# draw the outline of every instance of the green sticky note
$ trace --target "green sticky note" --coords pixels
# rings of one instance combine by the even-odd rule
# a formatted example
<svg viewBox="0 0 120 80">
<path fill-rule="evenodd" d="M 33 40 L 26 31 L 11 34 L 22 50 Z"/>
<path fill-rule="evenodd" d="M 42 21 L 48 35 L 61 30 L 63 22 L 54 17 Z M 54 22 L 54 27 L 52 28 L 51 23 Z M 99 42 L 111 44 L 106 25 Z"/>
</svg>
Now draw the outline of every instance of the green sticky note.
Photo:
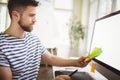
<svg viewBox="0 0 120 80">
<path fill-rule="evenodd" d="M 93 51 L 88 55 L 88 57 L 93 58 L 97 57 L 98 56 L 102 53 L 102 49 L 100 48 L 95 47 Z"/>
</svg>

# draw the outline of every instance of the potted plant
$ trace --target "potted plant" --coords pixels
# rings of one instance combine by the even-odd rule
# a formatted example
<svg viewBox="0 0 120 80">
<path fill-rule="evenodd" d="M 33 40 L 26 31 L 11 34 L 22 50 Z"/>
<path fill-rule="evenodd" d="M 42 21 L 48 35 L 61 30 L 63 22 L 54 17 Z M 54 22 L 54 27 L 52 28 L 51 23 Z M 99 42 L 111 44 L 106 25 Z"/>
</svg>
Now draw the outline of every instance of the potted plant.
<svg viewBox="0 0 120 80">
<path fill-rule="evenodd" d="M 82 25 L 80 20 L 78 20 L 76 16 L 73 16 L 71 20 L 70 18 L 69 28 L 69 32 L 70 44 L 70 52 L 73 53 L 78 53 L 79 51 L 79 46 L 80 42 L 79 44 L 80 40 L 80 39 L 84 39 L 84 33 Z"/>
</svg>

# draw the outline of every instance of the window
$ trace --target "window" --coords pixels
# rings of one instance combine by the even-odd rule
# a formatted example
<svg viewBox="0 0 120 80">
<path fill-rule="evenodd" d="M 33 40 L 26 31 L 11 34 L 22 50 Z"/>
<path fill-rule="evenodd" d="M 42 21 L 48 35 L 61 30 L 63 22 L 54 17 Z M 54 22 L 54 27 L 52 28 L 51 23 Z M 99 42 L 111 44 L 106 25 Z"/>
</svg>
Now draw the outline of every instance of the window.
<svg viewBox="0 0 120 80">
<path fill-rule="evenodd" d="M 98 16 L 98 9 L 99 3 L 98 5 L 98 0 L 91 0 L 90 5 L 90 11 L 89 24 L 88 37 L 87 49 L 88 53 L 89 51 L 91 40 L 92 33 L 94 24 L 95 21 Z M 95 7 L 96 7 L 96 8 L 95 9 Z"/>
<path fill-rule="evenodd" d="M 58 48 L 58 53 L 61 53 L 57 55 L 59 56 L 62 56 L 63 57 L 62 55 L 64 54 L 65 56 L 64 57 L 67 57 L 69 54 L 69 44 L 70 46 L 69 39 L 69 26 L 67 24 L 69 23 L 72 16 L 73 6 L 73 0 L 54 0 L 53 4 L 54 2 L 53 8 L 54 6 L 54 15 L 56 20 L 57 26 L 56 25 L 57 31 L 57 33 L 58 37 L 56 38 L 58 38 L 57 43 L 59 50 Z"/>
<path fill-rule="evenodd" d="M 54 7 L 57 9 L 61 9 L 72 10 L 73 4 L 73 0 L 54 0 Z"/>
<path fill-rule="evenodd" d="M 0 3 L 7 3 L 7 0 L 0 0 Z"/>
<path fill-rule="evenodd" d="M 0 32 L 4 31 L 7 27 L 10 20 L 9 17 L 7 9 L 7 0 L 0 0 Z M 4 1 L 4 2 L 3 3 L 3 1 Z"/>
<path fill-rule="evenodd" d="M 120 0 L 116 0 L 116 10 L 120 10 Z"/>
<path fill-rule="evenodd" d="M 101 17 L 108 14 L 112 12 L 112 0 L 100 0 L 99 3 L 99 10 L 98 17 Z"/>
</svg>

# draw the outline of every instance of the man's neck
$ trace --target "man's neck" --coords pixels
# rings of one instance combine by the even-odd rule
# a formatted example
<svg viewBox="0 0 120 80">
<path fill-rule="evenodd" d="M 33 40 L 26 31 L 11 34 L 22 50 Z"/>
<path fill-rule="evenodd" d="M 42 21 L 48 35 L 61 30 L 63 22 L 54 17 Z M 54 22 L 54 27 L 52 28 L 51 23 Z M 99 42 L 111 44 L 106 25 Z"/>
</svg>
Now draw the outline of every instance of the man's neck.
<svg viewBox="0 0 120 80">
<path fill-rule="evenodd" d="M 13 26 L 11 26 L 3 33 L 5 33 L 18 38 L 24 38 L 25 36 L 25 30 L 24 32 L 21 28 L 17 28 Z"/>
</svg>

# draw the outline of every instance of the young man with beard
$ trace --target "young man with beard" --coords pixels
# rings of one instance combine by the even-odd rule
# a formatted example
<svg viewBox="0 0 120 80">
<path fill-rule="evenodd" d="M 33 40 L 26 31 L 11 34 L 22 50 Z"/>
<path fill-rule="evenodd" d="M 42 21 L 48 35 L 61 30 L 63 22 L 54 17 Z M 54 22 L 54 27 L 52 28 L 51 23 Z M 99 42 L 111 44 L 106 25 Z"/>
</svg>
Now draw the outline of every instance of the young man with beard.
<svg viewBox="0 0 120 80">
<path fill-rule="evenodd" d="M 36 16 L 36 7 L 37 7 L 39 2 L 35 0 L 9 0 L 8 3 L 8 8 L 11 20 L 11 22 L 9 28 L 4 31 L 6 32 L 1 33 L 0 36 L 0 80 L 36 80 L 38 73 L 41 59 L 42 59 L 46 62 L 51 65 L 58 66 L 70 66 L 85 67 L 88 63 L 90 60 L 88 62 L 84 61 L 88 58 L 85 57 L 82 57 L 78 59 L 64 59 L 53 55 L 48 52 L 45 47 L 36 36 L 35 36 L 30 33 L 33 29 L 33 26 L 36 21 L 35 14 Z M 57 76 L 54 80 L 70 80 L 70 77 L 67 75 L 59 75 L 61 76 Z"/>
</svg>

